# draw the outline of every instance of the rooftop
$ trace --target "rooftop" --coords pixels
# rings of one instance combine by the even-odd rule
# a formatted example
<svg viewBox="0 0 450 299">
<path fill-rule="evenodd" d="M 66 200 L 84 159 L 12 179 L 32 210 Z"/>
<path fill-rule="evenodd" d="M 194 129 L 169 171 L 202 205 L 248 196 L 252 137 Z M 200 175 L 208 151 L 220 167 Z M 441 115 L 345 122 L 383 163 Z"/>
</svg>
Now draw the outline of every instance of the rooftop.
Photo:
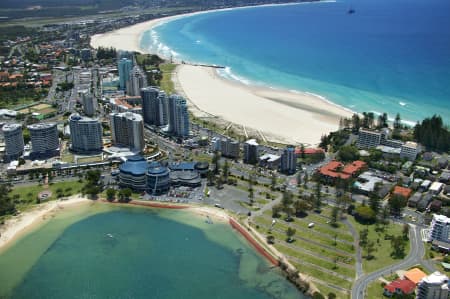
<svg viewBox="0 0 450 299">
<path fill-rule="evenodd" d="M 147 160 L 146 162 L 145 158 L 139 155 L 135 155 L 128 158 L 126 162 L 122 163 L 119 167 L 120 171 L 123 172 L 133 175 L 145 175 L 149 166 Z"/>
<path fill-rule="evenodd" d="M 409 198 L 412 192 L 412 189 L 400 186 L 395 186 L 392 194 L 399 195 L 405 198 Z"/>
<path fill-rule="evenodd" d="M 402 290 L 400 291 L 404 294 L 409 294 L 413 292 L 416 286 L 416 284 L 408 280 L 406 280 L 398 279 L 388 284 L 383 288 L 391 293 L 396 293 L 397 289 Z"/>
<path fill-rule="evenodd" d="M 259 145 L 256 140 L 257 139 L 249 139 L 251 140 L 247 140 L 245 143 L 253 146 L 257 146 Z"/>
<path fill-rule="evenodd" d="M 416 285 L 420 282 L 421 279 L 427 276 L 423 271 L 418 268 L 414 268 L 410 270 L 409 270 L 406 272 L 404 274 L 405 279 L 407 279 L 412 282 Z"/>
<path fill-rule="evenodd" d="M 448 277 L 438 271 L 437 271 L 425 277 L 420 281 L 422 282 L 430 284 L 443 284 L 447 282 L 448 281 Z"/>
</svg>

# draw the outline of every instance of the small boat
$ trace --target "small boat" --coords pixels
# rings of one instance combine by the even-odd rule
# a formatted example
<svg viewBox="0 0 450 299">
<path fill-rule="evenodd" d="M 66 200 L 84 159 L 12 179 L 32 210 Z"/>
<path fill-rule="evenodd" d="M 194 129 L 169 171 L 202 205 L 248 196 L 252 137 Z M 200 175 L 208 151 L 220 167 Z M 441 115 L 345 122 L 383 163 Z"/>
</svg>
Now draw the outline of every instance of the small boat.
<svg viewBox="0 0 450 299">
<path fill-rule="evenodd" d="M 111 234 L 109 233 L 106 235 L 110 238 L 114 238 L 115 237 Z"/>
</svg>

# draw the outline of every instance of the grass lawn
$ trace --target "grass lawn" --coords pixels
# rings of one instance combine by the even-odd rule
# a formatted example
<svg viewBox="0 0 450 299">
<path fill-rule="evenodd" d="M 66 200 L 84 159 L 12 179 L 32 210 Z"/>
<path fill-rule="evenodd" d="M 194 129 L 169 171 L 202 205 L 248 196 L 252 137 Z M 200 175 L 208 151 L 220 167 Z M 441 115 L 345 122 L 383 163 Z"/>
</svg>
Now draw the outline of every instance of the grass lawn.
<svg viewBox="0 0 450 299">
<path fill-rule="evenodd" d="M 102 162 L 102 155 L 97 155 L 95 156 L 75 156 L 76 162 L 77 163 L 87 163 Z"/>
<path fill-rule="evenodd" d="M 366 292 L 367 299 L 368 298 L 383 298 L 383 288 L 381 285 L 381 281 L 377 280 L 368 285 Z"/>
<path fill-rule="evenodd" d="M 62 155 L 62 159 L 61 159 L 63 162 L 72 163 L 74 162 L 74 155 L 69 153 L 68 154 L 64 154 Z"/>
<path fill-rule="evenodd" d="M 25 210 L 31 206 L 36 203 L 36 200 L 39 193 L 44 190 L 44 186 L 34 185 L 33 186 L 19 187 L 14 187 L 10 193 L 10 197 L 19 201 L 17 205 L 18 209 L 22 211 Z M 81 183 L 76 180 L 73 181 L 59 182 L 49 185 L 49 190 L 53 193 L 49 199 L 49 200 L 53 200 L 57 199 L 57 190 L 61 190 L 63 195 L 66 197 L 79 193 L 80 193 L 84 184 L 82 181 Z"/>
<path fill-rule="evenodd" d="M 401 235 L 403 229 L 402 225 L 390 223 L 386 226 L 385 232 L 375 232 L 375 225 L 370 225 L 366 226 L 355 221 L 353 217 L 349 217 L 348 220 L 353 224 L 357 231 L 360 231 L 368 227 L 369 232 L 368 239 L 375 242 L 375 249 L 376 251 L 372 254 L 374 258 L 370 260 L 365 259 L 364 256 L 366 253 L 363 249 L 363 270 L 367 273 L 373 272 L 377 270 L 399 262 L 401 259 L 395 259 L 391 257 L 391 241 L 384 238 L 385 234 L 397 236 Z M 405 255 L 409 254 L 410 248 L 410 242 L 408 241 L 405 248 Z"/>
<path fill-rule="evenodd" d="M 161 89 L 165 91 L 167 94 L 171 94 L 175 93 L 175 90 L 173 82 L 171 78 L 173 72 L 177 65 L 175 64 L 168 63 L 164 64 L 161 64 L 160 67 L 161 72 L 162 70 L 163 76 L 161 82 L 160 80 L 160 85 Z"/>
<path fill-rule="evenodd" d="M 309 239 L 324 245 L 332 247 L 336 247 L 336 248 L 347 252 L 350 254 L 354 252 L 353 244 L 344 243 L 339 241 L 339 238 L 335 244 L 334 239 L 334 235 L 324 235 L 315 233 L 315 228 L 308 228 L 307 225 L 302 227 L 302 226 L 296 224 L 296 221 L 289 223 L 284 221 L 281 216 L 280 220 L 279 218 L 274 226 L 276 230 L 286 231 L 290 227 L 296 229 L 298 236 L 304 238 Z M 272 220 L 265 217 L 257 217 L 257 222 L 261 222 L 267 226 L 271 225 Z"/>
<path fill-rule="evenodd" d="M 319 289 L 321 294 L 325 296 L 326 299 L 328 295 L 328 294 L 333 293 L 335 294 L 337 299 L 350 299 L 350 293 L 345 293 L 327 286 L 327 285 L 316 283 L 315 286 Z"/>
</svg>

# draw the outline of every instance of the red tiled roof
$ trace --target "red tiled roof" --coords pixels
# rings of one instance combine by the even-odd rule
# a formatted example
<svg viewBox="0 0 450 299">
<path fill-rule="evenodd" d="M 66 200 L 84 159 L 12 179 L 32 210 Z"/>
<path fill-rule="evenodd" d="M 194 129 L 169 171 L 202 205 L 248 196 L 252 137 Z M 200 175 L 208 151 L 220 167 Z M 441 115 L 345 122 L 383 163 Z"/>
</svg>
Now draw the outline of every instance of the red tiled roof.
<svg viewBox="0 0 450 299">
<path fill-rule="evenodd" d="M 358 172 L 367 165 L 366 164 L 366 163 L 362 161 L 357 160 L 352 163 L 345 166 L 342 172 L 345 173 L 352 175 Z"/>
<path fill-rule="evenodd" d="M 409 188 L 407 188 L 399 186 L 395 186 L 393 193 L 393 194 L 403 196 L 405 198 L 409 198 L 412 192 L 413 191 Z"/>
<path fill-rule="evenodd" d="M 351 176 L 348 174 L 339 172 L 338 169 L 344 166 L 343 165 L 341 162 L 335 161 L 330 161 L 329 163 L 323 166 L 319 169 L 320 174 L 331 177 L 335 178 L 339 177 L 343 179 L 347 179 Z"/>
<path fill-rule="evenodd" d="M 361 171 L 362 168 L 366 167 L 366 163 L 358 160 L 359 161 L 354 161 L 353 163 L 345 165 L 340 162 L 336 161 L 332 161 L 330 162 L 326 165 L 320 168 L 319 171 L 322 175 L 327 176 L 334 178 L 335 178 L 339 177 L 343 179 L 347 179 L 349 178 L 356 173 L 360 171 Z M 339 169 L 343 167 L 342 171 Z"/>
<path fill-rule="evenodd" d="M 406 279 L 402 280 L 403 279 L 397 279 L 384 287 L 384 289 L 390 292 L 391 293 L 396 293 L 396 290 L 400 290 L 404 294 L 411 294 L 414 290 L 416 286 L 412 281 Z"/>
<path fill-rule="evenodd" d="M 307 155 L 322 153 L 324 153 L 323 149 L 317 148 L 305 148 L 304 150 L 304 154 Z M 295 149 L 295 154 L 299 155 L 300 154 L 302 153 L 300 146 Z"/>
</svg>

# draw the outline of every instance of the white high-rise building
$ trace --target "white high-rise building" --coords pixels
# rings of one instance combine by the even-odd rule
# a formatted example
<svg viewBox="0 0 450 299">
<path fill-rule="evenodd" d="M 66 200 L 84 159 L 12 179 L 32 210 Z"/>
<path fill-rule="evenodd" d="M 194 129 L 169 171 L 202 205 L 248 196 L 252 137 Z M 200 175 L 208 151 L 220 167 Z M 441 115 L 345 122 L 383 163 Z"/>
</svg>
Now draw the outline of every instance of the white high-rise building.
<svg viewBox="0 0 450 299">
<path fill-rule="evenodd" d="M 5 160 L 9 161 L 18 159 L 24 152 L 24 143 L 22 127 L 20 124 L 5 124 L 2 128 L 3 133 L 5 142 Z"/>
<path fill-rule="evenodd" d="M 295 151 L 295 147 L 293 146 L 289 146 L 285 148 L 281 157 L 281 163 L 280 167 L 282 172 L 290 175 L 295 173 L 296 172 L 297 162 L 297 157 Z"/>
<path fill-rule="evenodd" d="M 119 86 L 121 90 L 126 90 L 127 81 L 129 80 L 130 74 L 133 67 L 133 63 L 131 59 L 125 58 L 121 58 L 118 63 L 119 79 Z"/>
<path fill-rule="evenodd" d="M 27 127 L 30 133 L 31 142 L 32 146 L 31 157 L 32 159 L 39 158 L 45 158 L 53 156 L 58 155 L 59 151 L 59 136 L 57 127 L 56 123 L 40 123 L 36 124 L 32 124 Z"/>
<path fill-rule="evenodd" d="M 97 118 L 93 118 L 83 117 L 76 113 L 69 116 L 69 122 L 71 142 L 71 150 L 76 153 L 83 154 L 90 154 L 97 153 L 101 152 L 103 147 L 102 136 L 102 127 L 100 122 Z"/>
<path fill-rule="evenodd" d="M 142 110 L 145 123 L 150 125 L 163 126 L 167 125 L 168 121 L 168 100 L 165 92 L 153 87 L 148 87 L 141 89 L 142 106 Z"/>
<path fill-rule="evenodd" d="M 443 215 L 438 215 L 434 214 L 430 226 L 429 237 L 429 241 L 437 240 L 443 242 L 450 243 L 450 239 L 449 235 L 450 229 L 450 218 L 447 217 Z"/>
<path fill-rule="evenodd" d="M 243 159 L 244 163 L 251 164 L 256 164 L 258 161 L 259 145 L 255 139 L 249 139 L 251 140 L 247 140 L 244 144 L 244 155 Z"/>
<path fill-rule="evenodd" d="M 169 127 L 169 131 L 174 135 L 180 137 L 188 137 L 190 128 L 189 125 L 189 115 L 186 100 L 182 97 L 178 95 L 170 95 L 168 103 Z"/>
<path fill-rule="evenodd" d="M 133 151 L 138 152 L 142 152 L 145 146 L 144 139 L 144 134 L 143 119 L 141 115 L 129 112 L 122 113 L 110 113 L 111 129 L 111 133 L 114 144 L 129 147 Z"/>
<path fill-rule="evenodd" d="M 94 116 L 96 112 L 97 108 L 97 101 L 95 97 L 88 93 L 83 93 L 82 96 L 82 100 L 83 110 L 84 114 L 90 117 Z"/>
<path fill-rule="evenodd" d="M 415 161 L 418 153 L 419 151 L 419 146 L 417 143 L 408 141 L 409 142 L 407 142 L 401 146 L 400 158 L 405 158 L 411 161 Z"/>
<path fill-rule="evenodd" d="M 126 84 L 127 94 L 127 95 L 132 96 L 139 96 L 142 88 L 146 87 L 146 79 L 144 74 L 141 69 L 137 66 L 134 66 L 129 76 L 129 78 Z"/>
<path fill-rule="evenodd" d="M 448 299 L 450 295 L 449 288 L 449 280 L 447 276 L 437 271 L 430 275 L 425 277 L 419 282 L 417 290 L 417 294 L 416 299 Z"/>
</svg>

